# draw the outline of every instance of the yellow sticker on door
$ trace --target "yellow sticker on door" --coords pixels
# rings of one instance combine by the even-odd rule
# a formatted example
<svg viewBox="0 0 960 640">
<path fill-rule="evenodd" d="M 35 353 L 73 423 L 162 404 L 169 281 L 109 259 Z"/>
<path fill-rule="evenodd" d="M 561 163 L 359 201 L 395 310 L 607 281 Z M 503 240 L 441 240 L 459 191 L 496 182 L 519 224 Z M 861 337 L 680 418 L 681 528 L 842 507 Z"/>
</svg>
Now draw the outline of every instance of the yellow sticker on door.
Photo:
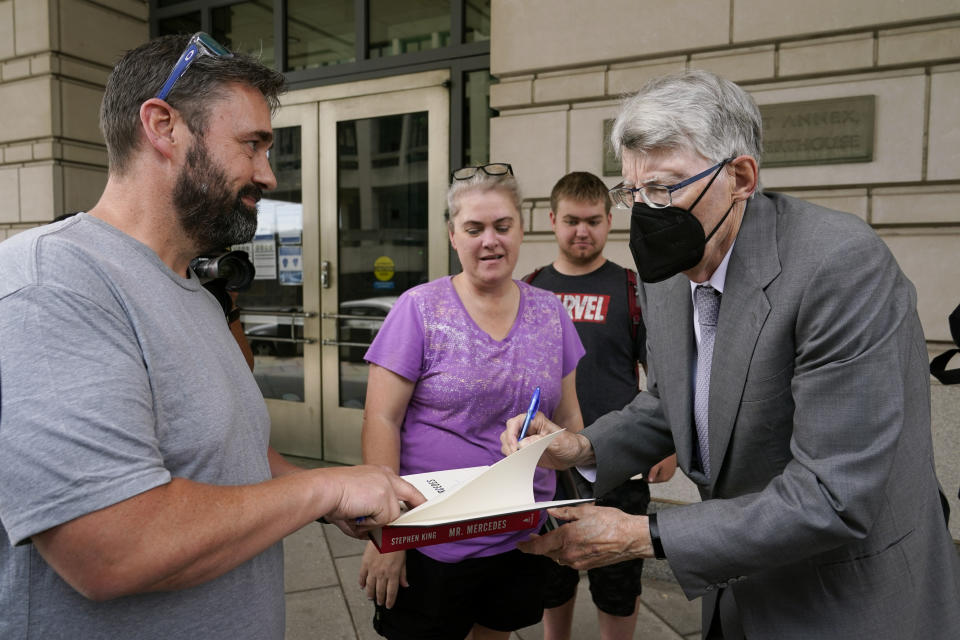
<svg viewBox="0 0 960 640">
<path fill-rule="evenodd" d="M 378 281 L 388 281 L 393 278 L 395 271 L 395 263 L 389 256 L 379 256 L 374 263 L 374 274 Z"/>
</svg>

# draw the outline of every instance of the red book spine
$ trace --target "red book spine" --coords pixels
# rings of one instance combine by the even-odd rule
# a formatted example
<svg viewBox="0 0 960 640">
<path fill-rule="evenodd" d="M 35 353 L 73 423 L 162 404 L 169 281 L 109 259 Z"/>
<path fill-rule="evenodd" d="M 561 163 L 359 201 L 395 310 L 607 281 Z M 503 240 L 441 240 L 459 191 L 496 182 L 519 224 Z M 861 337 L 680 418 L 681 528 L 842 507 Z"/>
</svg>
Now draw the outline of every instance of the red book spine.
<svg viewBox="0 0 960 640">
<path fill-rule="evenodd" d="M 384 553 L 501 533 L 535 528 L 539 520 L 539 509 L 523 512 L 493 516 L 477 519 L 437 525 L 423 526 L 386 526 L 369 534 L 380 551 Z"/>
</svg>

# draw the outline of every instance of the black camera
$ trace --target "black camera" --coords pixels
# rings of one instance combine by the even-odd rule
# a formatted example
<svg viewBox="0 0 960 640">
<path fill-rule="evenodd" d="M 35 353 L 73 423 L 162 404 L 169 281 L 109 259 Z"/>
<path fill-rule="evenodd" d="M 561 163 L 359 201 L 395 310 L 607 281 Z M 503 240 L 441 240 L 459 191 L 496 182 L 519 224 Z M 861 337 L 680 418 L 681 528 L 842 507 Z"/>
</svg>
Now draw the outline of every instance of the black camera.
<svg viewBox="0 0 960 640">
<path fill-rule="evenodd" d="M 245 251 L 235 250 L 219 254 L 198 256 L 190 262 L 190 267 L 204 283 L 215 280 L 223 280 L 225 289 L 229 291 L 247 291 L 255 278 L 255 268 L 248 255 Z"/>
</svg>

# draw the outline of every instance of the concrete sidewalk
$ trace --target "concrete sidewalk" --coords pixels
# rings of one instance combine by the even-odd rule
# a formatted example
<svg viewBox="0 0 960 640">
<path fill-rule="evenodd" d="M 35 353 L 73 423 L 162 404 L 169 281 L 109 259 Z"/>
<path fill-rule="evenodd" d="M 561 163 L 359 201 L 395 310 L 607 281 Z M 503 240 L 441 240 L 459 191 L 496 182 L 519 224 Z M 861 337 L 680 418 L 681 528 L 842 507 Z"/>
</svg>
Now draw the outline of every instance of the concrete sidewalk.
<svg viewBox="0 0 960 640">
<path fill-rule="evenodd" d="M 381 637 L 372 629 L 373 606 L 358 585 L 358 573 L 365 542 L 348 537 L 331 525 L 310 524 L 285 540 L 285 583 L 287 614 L 286 640 L 375 640 Z M 646 640 L 691 640 L 700 637 L 700 601 L 688 602 L 674 582 L 656 578 L 657 570 L 649 572 L 645 566 L 644 590 L 635 638 Z M 597 638 L 596 613 L 584 576 L 580 583 L 573 632 L 574 639 Z M 512 640 L 538 640 L 543 637 L 540 624 L 520 630 L 512 636 Z"/>
</svg>

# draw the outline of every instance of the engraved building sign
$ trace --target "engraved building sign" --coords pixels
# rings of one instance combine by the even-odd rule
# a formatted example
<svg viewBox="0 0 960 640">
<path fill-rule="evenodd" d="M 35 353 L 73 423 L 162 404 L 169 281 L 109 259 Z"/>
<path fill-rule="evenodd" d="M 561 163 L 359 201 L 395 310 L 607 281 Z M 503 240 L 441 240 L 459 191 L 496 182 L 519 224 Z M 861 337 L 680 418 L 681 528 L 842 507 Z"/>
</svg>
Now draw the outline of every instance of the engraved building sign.
<svg viewBox="0 0 960 640">
<path fill-rule="evenodd" d="M 868 95 L 812 101 L 759 105 L 763 121 L 763 153 L 761 165 L 768 168 L 789 166 L 868 162 L 873 160 L 875 96 Z"/>
</svg>

